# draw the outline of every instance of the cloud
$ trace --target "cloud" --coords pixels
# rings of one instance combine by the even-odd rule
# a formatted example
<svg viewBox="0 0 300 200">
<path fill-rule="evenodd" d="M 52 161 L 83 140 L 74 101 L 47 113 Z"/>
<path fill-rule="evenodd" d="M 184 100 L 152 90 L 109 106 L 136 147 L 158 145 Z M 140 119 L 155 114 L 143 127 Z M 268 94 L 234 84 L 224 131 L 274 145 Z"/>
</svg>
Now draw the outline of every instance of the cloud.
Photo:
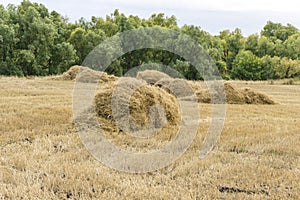
<svg viewBox="0 0 300 200">
<path fill-rule="evenodd" d="M 61 5 L 66 5 L 70 6 L 84 9 L 88 8 L 90 9 L 94 6 L 126 7 L 144 9 L 146 8 L 151 9 L 171 9 L 178 10 L 176 9 L 191 10 L 210 10 L 233 11 L 265 11 L 288 12 L 299 12 L 300 2 L 295 0 L 276 1 L 272 0 L 232 0 L 210 0 L 206 1 L 184 0 L 153 0 L 149 1 L 131 0 L 127 1 L 113 0 L 66 0 L 62 1 L 54 0 L 32 0 L 34 1 L 43 3 L 47 5 L 52 5 L 58 7 Z M 6 5 L 9 3 L 19 4 L 22 0 L 0 0 L 0 3 Z"/>
<path fill-rule="evenodd" d="M 146 8 L 144 7 L 155 9 L 159 8 L 170 9 L 196 10 L 209 10 L 232 11 L 265 11 L 288 12 L 297 12 L 300 6 L 300 2 L 293 0 L 278 1 L 270 0 L 253 0 L 249 1 L 241 0 L 212 0 L 206 1 L 184 0 L 157 0 L 145 1 L 135 0 L 125 1 L 115 0 L 111 0 L 106 2 L 115 5 L 129 6 L 132 8 Z"/>
</svg>

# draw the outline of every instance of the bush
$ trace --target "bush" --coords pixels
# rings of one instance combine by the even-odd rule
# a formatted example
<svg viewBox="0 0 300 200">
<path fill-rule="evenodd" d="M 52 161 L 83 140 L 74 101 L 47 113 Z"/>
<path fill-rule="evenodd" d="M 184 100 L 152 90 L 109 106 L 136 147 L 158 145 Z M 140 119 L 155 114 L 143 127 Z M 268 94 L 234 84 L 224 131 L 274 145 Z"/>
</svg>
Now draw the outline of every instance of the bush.
<svg viewBox="0 0 300 200">
<path fill-rule="evenodd" d="M 4 63 L 6 62 L 2 62 L 1 64 L 0 62 L 0 74 L 8 76 L 24 76 L 23 72 L 22 71 L 21 67 L 15 65 Z"/>
</svg>

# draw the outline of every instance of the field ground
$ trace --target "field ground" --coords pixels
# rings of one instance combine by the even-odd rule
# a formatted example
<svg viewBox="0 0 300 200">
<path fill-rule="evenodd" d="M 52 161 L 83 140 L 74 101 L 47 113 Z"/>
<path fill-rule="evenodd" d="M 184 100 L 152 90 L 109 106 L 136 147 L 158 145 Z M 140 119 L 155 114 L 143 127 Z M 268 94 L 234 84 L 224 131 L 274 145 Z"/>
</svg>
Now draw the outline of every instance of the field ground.
<svg viewBox="0 0 300 200">
<path fill-rule="evenodd" d="M 121 199 L 300 199 L 300 85 L 269 84 L 269 82 L 232 82 L 238 87 L 250 87 L 266 94 L 276 101 L 277 105 L 228 105 L 225 124 L 221 137 L 212 153 L 201 161 L 198 157 L 199 151 L 206 130 L 209 124 L 209 120 L 204 120 L 192 145 L 181 158 L 171 165 L 161 170 L 145 174 L 129 174 L 115 171 L 104 166 L 95 160 L 84 147 L 72 123 L 72 93 L 74 82 L 68 81 L 55 81 L 38 78 L 33 80 L 22 78 L 11 78 L 1 77 L 0 83 L 0 199 L 110 199 L 114 198 Z M 209 105 L 202 104 L 202 113 L 209 109 Z"/>
</svg>

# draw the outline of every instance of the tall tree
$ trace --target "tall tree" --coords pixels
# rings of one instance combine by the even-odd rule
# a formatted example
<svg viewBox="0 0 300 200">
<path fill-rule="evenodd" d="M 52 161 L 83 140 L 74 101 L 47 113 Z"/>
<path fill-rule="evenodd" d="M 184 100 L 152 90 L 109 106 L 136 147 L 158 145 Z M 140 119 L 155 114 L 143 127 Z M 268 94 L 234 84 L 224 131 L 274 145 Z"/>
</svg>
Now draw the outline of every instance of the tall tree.
<svg viewBox="0 0 300 200">
<path fill-rule="evenodd" d="M 239 52 L 240 50 L 244 49 L 244 44 L 245 42 L 240 29 L 236 29 L 232 32 L 225 38 L 226 44 L 227 49 L 223 49 L 225 50 L 227 54 L 227 58 L 226 62 L 229 69 L 230 71 L 232 67 L 232 63 L 236 56 Z"/>
<path fill-rule="evenodd" d="M 256 34 L 251 34 L 253 35 L 248 36 L 245 43 L 245 50 L 248 50 L 252 52 L 253 54 L 258 55 L 258 48 L 259 36 Z"/>
<path fill-rule="evenodd" d="M 270 21 L 269 20 L 265 26 L 264 25 L 262 32 L 261 30 L 261 35 L 266 37 L 270 39 L 270 40 L 274 42 L 278 39 L 284 41 L 290 36 L 300 31 L 295 27 L 290 24 L 288 24 L 285 26 L 280 23 L 275 23 Z"/>
</svg>

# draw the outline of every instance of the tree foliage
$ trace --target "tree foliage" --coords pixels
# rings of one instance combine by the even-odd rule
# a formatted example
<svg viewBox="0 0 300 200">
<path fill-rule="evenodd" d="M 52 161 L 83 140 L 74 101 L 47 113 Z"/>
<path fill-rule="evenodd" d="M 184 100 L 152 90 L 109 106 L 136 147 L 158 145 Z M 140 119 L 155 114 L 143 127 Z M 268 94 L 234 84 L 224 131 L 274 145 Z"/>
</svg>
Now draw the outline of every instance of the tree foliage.
<svg viewBox="0 0 300 200">
<path fill-rule="evenodd" d="M 300 57 L 300 31 L 291 24 L 284 25 L 268 21 L 259 34 L 253 34 L 247 37 L 243 36 L 242 31 L 238 28 L 232 31 L 228 30 L 221 31 L 219 35 L 214 36 L 197 26 L 191 25 L 186 25 L 179 27 L 175 16 L 167 16 L 163 13 L 152 14 L 148 19 L 143 19 L 133 15 L 126 16 L 118 10 L 103 18 L 94 16 L 89 20 L 82 18 L 74 23 L 69 22 L 67 18 L 54 11 L 50 12 L 44 5 L 24 0 L 17 6 L 9 4 L 6 8 L 0 4 L 0 75 L 24 76 L 61 74 L 75 64 L 81 64 L 89 53 L 99 44 L 106 39 L 111 37 L 118 33 L 142 27 L 162 27 L 178 31 L 187 35 L 203 47 L 217 66 L 222 77 L 228 79 L 261 80 L 279 78 L 290 78 L 300 75 L 299 61 Z M 149 63 L 157 63 L 157 66 L 164 65 L 170 66 L 177 70 L 188 79 L 199 79 L 203 78 L 191 64 L 176 54 L 160 49 L 146 49 L 134 50 L 127 52 L 126 49 L 130 49 L 135 45 L 136 37 L 148 38 L 143 33 L 133 36 L 124 48 L 115 51 L 123 55 L 112 63 L 106 71 L 119 76 L 123 75 L 131 68 Z M 178 49 L 167 37 L 164 42 L 173 48 Z M 103 57 L 111 58 L 115 55 L 109 54 Z M 182 45 L 187 41 L 181 38 Z M 151 42 L 145 39 L 144 43 Z"/>
<path fill-rule="evenodd" d="M 250 51 L 243 50 L 242 52 L 241 50 L 235 58 L 232 64 L 232 78 L 236 79 L 251 80 L 260 80 L 262 79 L 261 75 L 262 71 L 261 63 L 260 59 L 256 56 Z"/>
</svg>

